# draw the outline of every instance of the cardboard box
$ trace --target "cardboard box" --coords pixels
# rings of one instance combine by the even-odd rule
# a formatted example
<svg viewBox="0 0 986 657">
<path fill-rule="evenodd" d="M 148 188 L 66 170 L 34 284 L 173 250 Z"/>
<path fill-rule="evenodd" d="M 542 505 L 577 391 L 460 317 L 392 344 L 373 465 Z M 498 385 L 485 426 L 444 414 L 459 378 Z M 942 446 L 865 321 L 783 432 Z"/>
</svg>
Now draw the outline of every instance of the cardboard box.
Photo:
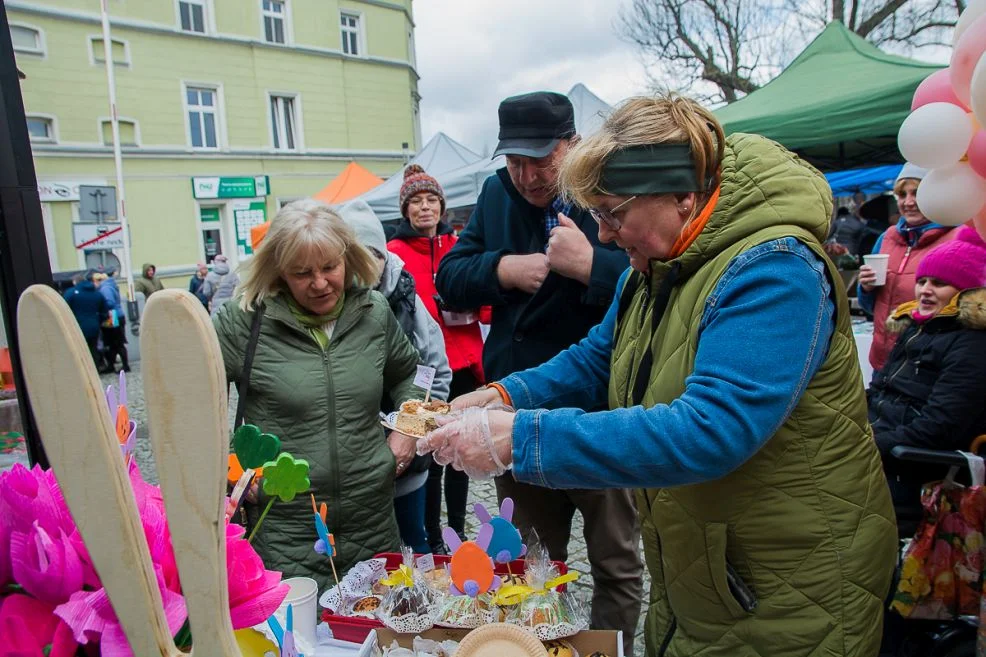
<svg viewBox="0 0 986 657">
<path fill-rule="evenodd" d="M 611 657 L 624 657 L 622 646 L 622 632 L 607 630 L 588 630 L 564 639 L 573 645 L 582 657 L 587 657 L 594 652 L 599 651 Z M 380 654 L 380 646 L 390 646 L 395 639 L 401 647 L 411 648 L 415 634 L 399 634 L 387 628 L 381 628 L 371 631 L 356 657 L 373 657 Z M 460 641 L 470 630 L 435 628 L 419 634 L 424 638 L 441 641 L 450 639 Z"/>
</svg>

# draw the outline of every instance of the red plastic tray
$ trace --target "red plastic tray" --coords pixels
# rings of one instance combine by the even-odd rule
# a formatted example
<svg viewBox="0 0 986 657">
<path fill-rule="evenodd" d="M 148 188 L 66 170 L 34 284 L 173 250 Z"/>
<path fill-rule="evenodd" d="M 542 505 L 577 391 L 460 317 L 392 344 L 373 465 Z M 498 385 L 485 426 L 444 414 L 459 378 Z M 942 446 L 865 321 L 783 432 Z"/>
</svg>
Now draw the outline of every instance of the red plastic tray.
<svg viewBox="0 0 986 657">
<path fill-rule="evenodd" d="M 382 623 L 375 619 L 337 615 L 326 609 L 322 612 L 321 619 L 329 624 L 334 637 L 339 640 L 357 643 L 362 643 L 373 629 L 383 627 Z M 511 573 L 520 574 L 524 573 L 525 563 L 524 558 L 510 562 L 508 571 L 508 564 L 495 563 L 494 572 L 499 575 Z M 387 571 L 396 570 L 403 562 L 402 554 L 397 553 L 380 553 L 373 558 L 385 558 Z M 435 566 L 440 566 L 448 563 L 452 557 L 446 555 L 434 555 Z M 560 576 L 565 574 L 569 571 L 565 563 L 556 561 L 554 563 Z M 559 586 L 558 591 L 565 591 L 566 585 Z"/>
</svg>

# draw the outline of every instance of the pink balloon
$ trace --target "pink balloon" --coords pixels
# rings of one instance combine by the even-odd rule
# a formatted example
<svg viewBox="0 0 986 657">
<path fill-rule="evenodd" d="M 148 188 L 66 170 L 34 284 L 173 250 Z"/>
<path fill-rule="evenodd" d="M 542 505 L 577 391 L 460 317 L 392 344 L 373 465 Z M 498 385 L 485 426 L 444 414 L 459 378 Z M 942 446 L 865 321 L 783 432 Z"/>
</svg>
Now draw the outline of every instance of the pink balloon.
<svg viewBox="0 0 986 657">
<path fill-rule="evenodd" d="M 971 168 L 981 177 L 986 178 L 986 130 L 979 130 L 974 136 L 967 151 L 968 161 Z"/>
<path fill-rule="evenodd" d="M 971 23 L 957 42 L 953 51 L 949 67 L 952 87 L 955 94 L 964 106 L 968 107 L 971 103 L 971 95 L 970 86 L 974 70 L 980 58 L 986 50 L 986 13 Z"/>
<path fill-rule="evenodd" d="M 929 103 L 940 102 L 951 103 L 962 107 L 968 111 L 968 109 L 959 99 L 952 88 L 950 70 L 947 68 L 933 72 L 920 83 L 915 92 L 912 100 L 911 111 Z"/>
</svg>

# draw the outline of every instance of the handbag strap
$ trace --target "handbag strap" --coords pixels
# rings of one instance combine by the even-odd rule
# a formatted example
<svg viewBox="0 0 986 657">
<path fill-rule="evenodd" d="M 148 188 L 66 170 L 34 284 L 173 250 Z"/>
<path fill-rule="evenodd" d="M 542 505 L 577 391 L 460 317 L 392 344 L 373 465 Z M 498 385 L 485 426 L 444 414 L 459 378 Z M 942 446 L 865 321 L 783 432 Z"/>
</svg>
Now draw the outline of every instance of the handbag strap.
<svg viewBox="0 0 986 657">
<path fill-rule="evenodd" d="M 251 371 L 258 341 L 265 307 L 261 304 L 256 308 L 251 327 L 251 331 L 244 358 L 244 362 L 238 387 L 238 398 L 234 424 L 234 430 L 243 424 L 246 399 L 249 391 Z"/>
</svg>

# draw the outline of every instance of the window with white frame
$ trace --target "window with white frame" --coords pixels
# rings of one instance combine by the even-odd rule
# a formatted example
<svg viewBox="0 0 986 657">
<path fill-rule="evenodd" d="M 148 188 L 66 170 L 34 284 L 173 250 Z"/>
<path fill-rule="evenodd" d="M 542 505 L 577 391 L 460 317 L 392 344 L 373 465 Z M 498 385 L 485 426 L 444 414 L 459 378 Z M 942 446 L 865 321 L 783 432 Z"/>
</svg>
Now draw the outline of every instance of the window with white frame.
<svg viewBox="0 0 986 657">
<path fill-rule="evenodd" d="M 181 29 L 187 32 L 206 33 L 206 0 L 178 0 L 179 13 Z"/>
<path fill-rule="evenodd" d="M 53 119 L 47 117 L 37 116 L 28 116 L 26 118 L 30 141 L 41 142 L 55 142 L 54 125 Z"/>
<path fill-rule="evenodd" d="M 342 49 L 345 54 L 355 56 L 360 55 L 360 32 L 361 28 L 360 21 L 360 16 L 356 14 L 342 12 L 340 15 L 341 19 L 341 31 Z"/>
<path fill-rule="evenodd" d="M 124 41 L 119 39 L 111 39 L 111 54 L 114 65 L 128 66 L 130 63 L 130 56 L 128 44 Z M 105 63 L 105 55 L 104 42 L 101 36 L 93 36 L 89 39 L 93 62 L 101 65 Z"/>
<path fill-rule="evenodd" d="M 30 26 L 11 24 L 9 29 L 13 47 L 16 52 L 35 54 L 44 54 L 44 43 L 41 31 Z"/>
<path fill-rule="evenodd" d="M 196 87 L 186 87 L 186 103 L 191 144 L 193 148 L 203 148 L 214 149 L 218 148 L 218 105 L 217 92 L 215 88 Z"/>
<path fill-rule="evenodd" d="M 278 95 L 271 94 L 270 99 L 270 106 L 273 147 L 277 150 L 295 150 L 297 146 L 297 125 L 296 104 L 294 96 Z"/>
<path fill-rule="evenodd" d="M 264 27 L 264 32 L 265 40 L 270 43 L 284 44 L 286 41 L 286 4 L 284 0 L 262 0 L 262 12 Z"/>
</svg>

